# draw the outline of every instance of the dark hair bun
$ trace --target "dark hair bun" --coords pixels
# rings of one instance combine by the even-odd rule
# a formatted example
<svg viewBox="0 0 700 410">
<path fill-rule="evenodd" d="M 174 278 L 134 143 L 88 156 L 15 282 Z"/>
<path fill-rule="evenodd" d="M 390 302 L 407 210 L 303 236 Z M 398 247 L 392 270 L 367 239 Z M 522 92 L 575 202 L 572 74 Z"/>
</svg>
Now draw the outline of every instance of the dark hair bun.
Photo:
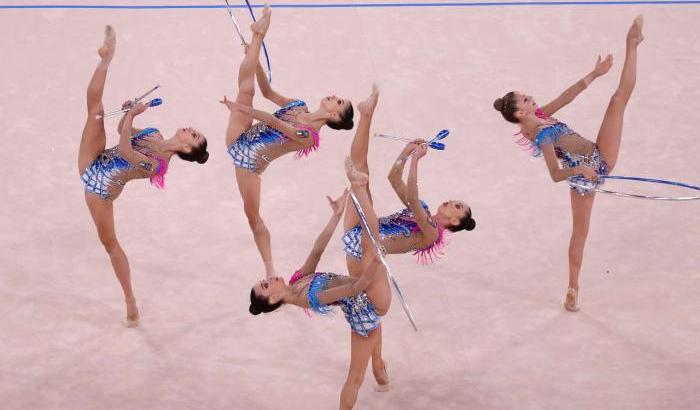
<svg viewBox="0 0 700 410">
<path fill-rule="evenodd" d="M 470 218 L 466 221 L 465 225 L 465 229 L 468 231 L 472 231 L 475 228 L 476 224 L 475 220 Z"/>
<path fill-rule="evenodd" d="M 498 98 L 494 101 L 493 105 L 495 110 L 501 112 L 503 111 L 504 103 L 504 102 L 503 98 Z"/>
<path fill-rule="evenodd" d="M 200 157 L 197 161 L 200 164 L 202 164 L 206 163 L 209 157 L 209 154 L 206 150 Z"/>
<path fill-rule="evenodd" d="M 249 307 L 249 312 L 253 315 L 258 315 L 262 312 L 259 307 L 255 306 L 251 304 Z"/>
<path fill-rule="evenodd" d="M 327 125 L 331 128 L 337 130 L 352 130 L 354 126 L 354 120 L 353 122 L 354 114 L 354 109 L 351 103 L 344 112 L 340 114 L 340 119 L 336 122 L 327 122 Z"/>
</svg>

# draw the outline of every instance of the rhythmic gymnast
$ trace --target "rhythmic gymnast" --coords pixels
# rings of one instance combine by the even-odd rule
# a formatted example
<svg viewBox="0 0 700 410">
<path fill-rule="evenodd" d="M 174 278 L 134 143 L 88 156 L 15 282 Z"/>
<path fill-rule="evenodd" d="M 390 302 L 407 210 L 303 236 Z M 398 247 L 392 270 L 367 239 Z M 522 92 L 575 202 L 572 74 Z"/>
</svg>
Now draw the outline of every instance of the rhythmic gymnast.
<svg viewBox="0 0 700 410">
<path fill-rule="evenodd" d="M 456 231 L 474 228 L 475 222 L 471 217 L 471 211 L 462 201 L 450 201 L 443 204 L 436 215 L 431 216 L 426 205 L 418 200 L 417 179 L 418 160 L 427 153 L 427 146 L 424 141 L 412 142 L 403 150 L 389 176 L 390 181 L 399 197 L 409 208 L 387 217 L 376 218 L 370 191 L 367 158 L 370 126 L 379 95 L 378 88 L 374 86 L 371 95 L 358 105 L 360 119 L 351 148 L 351 155 L 346 162 L 346 171 L 351 182 L 353 191 L 365 212 L 374 237 L 378 240 L 386 253 L 406 253 L 414 250 L 425 262 L 442 245 L 443 229 L 450 229 Z M 387 392 L 389 384 L 386 364 L 382 359 L 382 326 L 379 322 L 367 341 L 353 333 L 351 339 L 351 365 L 346 382 L 341 393 L 340 409 L 349 409 L 353 407 L 363 380 L 369 358 L 372 357 L 372 370 L 378 385 L 375 390 Z M 345 212 L 343 241 L 347 257 L 348 271 L 351 277 L 364 277 L 369 269 L 377 269 L 368 266 L 363 255 L 366 250 L 367 235 L 362 235 L 359 213 L 352 207 Z M 373 282 L 368 289 L 380 294 L 391 296 L 391 290 L 386 275 L 373 275 Z M 401 180 L 405 162 L 410 155 L 412 158 L 408 186 Z"/>
<path fill-rule="evenodd" d="M 274 311 L 283 304 L 291 304 L 309 309 L 320 314 L 330 313 L 333 305 L 340 305 L 351 330 L 351 362 L 347 380 L 341 393 L 340 409 L 352 408 L 356 400 L 359 388 L 362 383 L 367 365 L 371 356 L 378 391 L 388 391 L 388 378 L 385 365 L 381 355 L 381 329 L 380 318 L 388 311 L 391 301 L 391 292 L 388 282 L 371 241 L 368 237 L 362 240 L 363 256 L 361 263 L 362 274 L 356 278 L 327 272 L 316 272 L 317 265 L 341 218 L 346 205 L 348 190 L 335 201 L 328 198 L 333 213 L 327 225 L 316 240 L 312 249 L 302 267 L 295 272 L 287 285 L 281 277 L 268 278 L 259 282 L 251 289 L 249 312 L 254 315 Z M 370 229 L 378 235 L 377 217 L 372 208 L 364 186 L 367 182 L 367 176 L 353 170 L 352 165 L 348 160 L 347 173 L 357 197 L 366 214 Z"/>
<path fill-rule="evenodd" d="M 429 146 L 422 139 L 408 143 L 395 162 L 388 176 L 389 181 L 398 197 L 407 208 L 388 216 L 379 219 L 379 239 L 387 254 L 399 254 L 414 252 L 423 263 L 432 262 L 434 257 L 444 246 L 444 229 L 454 232 L 474 229 L 476 224 L 471 209 L 465 202 L 457 200 L 444 201 L 435 214 L 431 216 L 428 206 L 419 199 L 418 186 L 418 166 L 420 159 L 426 155 Z M 369 98 L 358 105 L 361 116 L 351 148 L 351 157 L 353 165 L 359 172 L 369 175 L 369 169 L 367 161 L 370 125 L 378 99 L 379 91 L 375 86 Z M 343 241 L 351 277 L 356 275 L 362 253 L 361 244 L 363 235 L 359 217 L 356 212 L 349 210 L 345 215 Z M 402 178 L 406 162 L 411 157 L 408 179 L 405 183 Z M 367 195 L 371 200 L 371 192 L 367 184 Z"/>
<path fill-rule="evenodd" d="M 626 41 L 626 55 L 619 84 L 608 105 L 595 143 L 586 139 L 552 116 L 556 112 L 571 102 L 598 77 L 607 73 L 612 65 L 612 56 L 608 55 L 605 59 L 598 58 L 594 70 L 567 89 L 553 101 L 539 108 L 531 96 L 513 91 L 494 101 L 494 107 L 507 121 L 519 124 L 523 137 L 519 143 L 528 147 L 533 156 L 543 155 L 553 182 L 559 182 L 567 179 L 576 184 L 570 192 L 573 226 L 569 249 L 569 283 L 563 307 L 570 311 L 578 311 L 579 277 L 595 194 L 594 189 L 602 182 L 598 175 L 608 175 L 616 165 L 621 141 L 624 112 L 636 83 L 637 48 L 644 38 L 642 34 L 643 19 L 641 15 L 636 17 L 627 34 Z"/>
<path fill-rule="evenodd" d="M 230 114 L 226 137 L 227 150 L 233 159 L 238 187 L 244 204 L 244 210 L 254 237 L 255 243 L 263 260 L 268 279 L 275 276 L 272 254 L 270 234 L 260 215 L 261 175 L 268 165 L 280 156 L 295 151 L 297 157 L 307 156 L 319 147 L 319 131 L 325 124 L 334 129 L 344 129 L 348 130 L 353 128 L 353 108 L 350 100 L 332 96 L 323 99 L 318 110 L 310 113 L 305 102 L 282 96 L 272 89 L 259 61 L 259 56 L 262 42 L 270 24 L 271 11 L 266 4 L 261 18 L 250 26 L 253 33 L 252 42 L 246 48 L 246 54 L 240 66 L 238 80 L 239 90 L 235 102 L 229 101 L 226 96 L 221 102 L 229 108 Z M 256 77 L 263 96 L 281 107 L 277 112 L 271 114 L 252 108 Z M 253 119 L 260 121 L 253 126 Z"/>
<path fill-rule="evenodd" d="M 81 138 L 78 161 L 78 170 L 85 188 L 85 199 L 98 232 L 98 236 L 110 257 L 111 263 L 124 293 L 127 311 L 127 326 L 132 327 L 139 325 L 139 314 L 131 282 L 130 268 L 126 255 L 117 240 L 114 227 L 113 202 L 120 194 L 125 184 L 132 179 L 149 178 L 153 185 L 162 189 L 171 157 L 176 154 L 182 159 L 203 164 L 208 160 L 207 142 L 202 133 L 192 128 L 181 128 L 167 141 L 156 128 L 137 129 L 132 126 L 134 117 L 145 111 L 147 107 L 143 104 L 124 103 L 123 108 L 131 108 L 118 123 L 119 144 L 106 150 L 106 133 L 104 125 L 102 97 L 109 66 L 116 49 L 116 31 L 110 26 L 106 26 L 104 44 L 97 50 L 101 60 L 94 72 L 87 89 L 87 119 Z"/>
</svg>

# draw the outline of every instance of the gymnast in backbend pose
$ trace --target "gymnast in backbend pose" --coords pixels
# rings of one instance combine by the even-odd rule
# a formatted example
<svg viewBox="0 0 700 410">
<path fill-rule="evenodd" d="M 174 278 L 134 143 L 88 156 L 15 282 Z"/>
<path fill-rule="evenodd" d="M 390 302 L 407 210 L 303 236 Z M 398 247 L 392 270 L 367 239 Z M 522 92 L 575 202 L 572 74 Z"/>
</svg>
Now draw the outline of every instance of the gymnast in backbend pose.
<svg viewBox="0 0 700 410">
<path fill-rule="evenodd" d="M 272 254 L 270 234 L 260 215 L 261 175 L 270 163 L 282 155 L 295 151 L 297 157 L 307 156 L 319 146 L 319 131 L 325 124 L 334 129 L 344 129 L 348 130 L 353 128 L 353 108 L 350 100 L 334 96 L 324 98 L 315 112 L 310 113 L 304 101 L 283 97 L 272 89 L 259 62 L 259 56 L 262 43 L 269 26 L 271 13 L 267 4 L 263 11 L 263 17 L 250 26 L 253 34 L 252 42 L 246 48 L 246 54 L 240 66 L 238 80 L 239 91 L 235 102 L 229 101 L 225 96 L 222 102 L 229 108 L 230 112 L 226 138 L 227 150 L 233 160 L 238 187 L 243 200 L 244 208 L 255 243 L 264 262 L 267 278 L 275 276 Z M 270 114 L 253 108 L 253 101 L 256 75 L 258 84 L 264 97 L 281 107 L 276 113 Z M 253 120 L 260 121 L 253 125 Z"/>
<path fill-rule="evenodd" d="M 351 155 L 346 162 L 346 171 L 352 183 L 352 189 L 365 212 L 373 235 L 386 253 L 405 253 L 414 251 L 421 254 L 424 261 L 442 242 L 443 229 L 456 231 L 474 228 L 475 223 L 471 216 L 471 211 L 462 201 L 450 201 L 443 204 L 435 215 L 430 215 L 425 204 L 418 200 L 417 179 L 418 160 L 426 154 L 427 146 L 422 140 L 410 144 L 403 150 L 389 175 L 389 179 L 400 200 L 409 208 L 387 217 L 377 219 L 370 193 L 367 159 L 370 125 L 378 99 L 379 92 L 375 85 L 370 96 L 357 106 L 361 116 L 351 148 Z M 377 391 L 387 391 L 389 384 L 386 364 L 382 358 L 382 323 L 377 323 L 376 327 L 370 334 L 368 339 L 364 339 L 353 332 L 351 340 L 352 351 L 351 364 L 346 382 L 341 393 L 340 409 L 348 409 L 354 407 L 359 389 L 363 381 L 368 361 L 371 356 L 373 373 L 378 383 Z M 366 251 L 367 235 L 363 234 L 359 215 L 353 206 L 345 211 L 343 240 L 347 257 L 348 270 L 351 277 L 360 277 L 367 275 L 368 263 L 363 256 Z M 391 290 L 384 272 L 374 275 L 368 290 L 390 297 Z M 402 173 L 406 161 L 410 156 L 411 162 L 408 185 L 402 181 Z"/>
<path fill-rule="evenodd" d="M 426 155 L 428 147 L 424 140 L 417 140 L 408 144 L 402 151 L 392 167 L 388 178 L 398 197 L 407 208 L 385 217 L 379 218 L 379 239 L 388 254 L 401 254 L 411 252 L 418 255 L 423 262 L 431 262 L 434 254 L 442 248 L 445 229 L 455 232 L 474 229 L 476 224 L 472 216 L 471 208 L 463 201 L 455 200 L 445 201 L 432 216 L 427 205 L 419 199 L 418 188 L 418 167 L 420 159 Z M 361 173 L 369 175 L 367 157 L 371 122 L 378 99 L 379 92 L 375 86 L 369 98 L 358 105 L 361 116 L 351 148 L 351 158 L 355 168 Z M 345 215 L 343 243 L 346 252 L 350 275 L 354 277 L 362 254 L 361 243 L 363 237 L 358 215 L 350 209 Z M 408 179 L 405 183 L 402 178 L 406 162 L 410 158 Z M 367 184 L 367 195 L 371 200 L 371 193 Z"/>
<path fill-rule="evenodd" d="M 104 44 L 97 50 L 101 60 L 94 72 L 87 89 L 87 118 L 81 138 L 78 161 L 78 170 L 85 188 L 85 199 L 98 232 L 99 238 L 108 253 L 114 270 L 124 293 L 127 311 L 127 325 L 131 327 L 139 325 L 139 315 L 130 277 L 130 269 L 126 255 L 116 238 L 113 213 L 113 201 L 118 197 L 126 183 L 132 179 L 149 178 L 152 184 L 159 188 L 164 188 L 164 178 L 171 158 L 175 153 L 183 160 L 205 163 L 208 157 L 206 138 L 198 131 L 191 128 L 180 128 L 173 137 L 166 140 L 156 128 L 137 129 L 132 126 L 134 117 L 148 108 L 142 104 L 124 103 L 123 108 L 131 107 L 118 124 L 119 144 L 106 150 L 106 132 L 104 126 L 102 97 L 109 65 L 116 51 L 116 34 L 112 26 L 106 26 Z"/>
<path fill-rule="evenodd" d="M 573 226 L 569 249 L 569 282 L 564 304 L 568 311 L 577 311 L 579 307 L 578 299 L 579 277 L 595 194 L 595 189 L 602 181 L 597 177 L 608 175 L 616 165 L 621 141 L 624 112 L 636 83 L 637 48 L 644 38 L 642 34 L 643 20 L 641 14 L 633 22 L 626 36 L 626 55 L 619 84 L 609 103 L 595 142 L 589 141 L 561 122 L 551 116 L 572 101 L 596 78 L 607 73 L 612 65 L 612 56 L 608 55 L 604 60 L 599 57 L 593 71 L 563 92 L 558 98 L 540 108 L 530 96 L 520 92 L 510 92 L 495 101 L 494 106 L 507 121 L 519 124 L 523 136 L 518 143 L 526 146 L 535 157 L 543 155 L 552 180 L 558 182 L 568 179 L 573 187 L 570 192 Z"/>
<path fill-rule="evenodd" d="M 318 263 L 343 214 L 346 205 L 347 191 L 334 201 L 328 198 L 334 213 L 327 225 L 317 239 L 304 264 L 292 276 L 287 285 L 282 277 L 269 278 L 259 282 L 251 289 L 249 310 L 253 315 L 274 311 L 283 304 L 291 304 L 310 309 L 319 314 L 329 313 L 334 305 L 340 306 L 351 329 L 351 361 L 346 383 L 341 392 L 340 409 L 349 409 L 354 406 L 359 388 L 362 383 L 367 365 L 371 356 L 378 391 L 388 391 L 388 378 L 385 365 L 381 355 L 381 332 L 380 317 L 386 314 L 391 302 L 391 292 L 388 282 L 377 257 L 376 250 L 368 237 L 362 239 L 363 256 L 360 262 L 361 275 L 354 277 L 316 271 Z M 370 229 L 378 236 L 378 223 L 366 190 L 367 176 L 354 170 L 352 163 L 348 160 L 346 164 L 348 177 L 359 201 L 365 212 Z"/>
</svg>

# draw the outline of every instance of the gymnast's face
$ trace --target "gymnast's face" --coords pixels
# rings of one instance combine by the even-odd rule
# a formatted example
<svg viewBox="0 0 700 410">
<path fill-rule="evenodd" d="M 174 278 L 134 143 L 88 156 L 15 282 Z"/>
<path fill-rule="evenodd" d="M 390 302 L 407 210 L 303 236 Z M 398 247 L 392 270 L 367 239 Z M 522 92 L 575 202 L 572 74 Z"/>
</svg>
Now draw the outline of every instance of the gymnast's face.
<svg viewBox="0 0 700 410">
<path fill-rule="evenodd" d="M 520 92 L 515 92 L 517 110 L 515 114 L 517 118 L 521 118 L 529 116 L 534 114 L 537 108 L 537 105 L 532 96 L 524 94 Z"/>
<path fill-rule="evenodd" d="M 437 210 L 438 215 L 450 221 L 450 225 L 459 225 L 460 221 L 465 217 L 469 208 L 463 201 L 453 200 L 449 200 L 451 201 L 444 202 Z"/>
<path fill-rule="evenodd" d="M 177 129 L 176 136 L 177 140 L 191 148 L 195 148 L 200 146 L 206 139 L 203 134 L 199 131 L 191 127 Z"/>
<path fill-rule="evenodd" d="M 253 290 L 256 296 L 268 298 L 272 304 L 277 302 L 272 300 L 277 299 L 279 300 L 284 291 L 285 285 L 285 280 L 281 277 L 272 277 L 274 278 L 265 279 L 258 282 L 253 288 Z"/>
<path fill-rule="evenodd" d="M 321 102 L 321 107 L 326 111 L 332 115 L 336 121 L 340 120 L 340 115 L 347 110 L 351 103 L 350 99 L 344 99 L 334 95 L 323 98 Z"/>
</svg>

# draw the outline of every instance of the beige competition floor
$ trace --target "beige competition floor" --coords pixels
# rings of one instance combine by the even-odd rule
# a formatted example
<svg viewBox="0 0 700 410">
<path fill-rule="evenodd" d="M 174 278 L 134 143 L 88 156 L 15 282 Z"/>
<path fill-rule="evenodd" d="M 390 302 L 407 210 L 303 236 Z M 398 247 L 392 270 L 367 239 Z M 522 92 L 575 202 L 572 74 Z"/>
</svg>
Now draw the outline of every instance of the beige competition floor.
<svg viewBox="0 0 700 410">
<path fill-rule="evenodd" d="M 413 137 L 429 136 L 444 127 L 451 130 L 446 152 L 431 152 L 421 168 L 421 195 L 433 208 L 448 198 L 467 200 L 479 225 L 474 232 L 455 234 L 442 259 L 432 266 L 417 265 L 411 255 L 389 257 L 421 329 L 413 333 L 396 300 L 384 323 L 384 348 L 394 389 L 386 395 L 373 392 L 370 372 L 360 393 L 358 409 L 697 409 L 700 402 L 700 269 L 699 262 L 700 202 L 664 203 L 598 195 L 582 273 L 581 312 L 566 314 L 561 305 L 567 282 L 567 249 L 571 223 L 567 186 L 551 182 L 542 161 L 530 158 L 512 143 L 514 129 L 491 108 L 493 99 L 512 89 L 524 90 L 544 103 L 590 70 L 598 53 L 613 52 L 616 65 L 557 116 L 593 139 L 620 74 L 626 30 L 636 13 L 646 14 L 645 41 L 640 47 L 637 88 L 629 105 L 617 174 L 650 176 L 700 183 L 698 128 L 700 92 L 700 5 L 316 8 L 275 8 L 268 38 L 276 90 L 316 105 L 330 92 L 360 101 L 376 80 L 383 90 L 373 130 Z M 0 407 L 6 409 L 334 409 L 349 362 L 349 330 L 342 316 L 308 318 L 292 306 L 261 318 L 248 315 L 248 291 L 264 273 L 248 229 L 223 137 L 228 112 L 216 101 L 225 94 L 235 96 L 237 67 L 243 55 L 223 9 L 150 10 L 0 9 L 2 149 L 0 153 Z M 118 236 L 129 257 L 143 321 L 139 329 L 124 328 L 122 295 L 86 208 L 76 168 L 77 149 L 84 120 L 84 91 L 97 60 L 96 51 L 108 22 L 118 31 L 118 47 L 103 100 L 109 109 L 159 83 L 165 104 L 139 117 L 138 125 L 159 127 L 167 137 L 180 126 L 197 126 L 208 138 L 212 158 L 205 166 L 174 160 L 164 193 L 155 191 L 144 181 L 132 181 L 115 204 Z M 263 214 L 272 232 L 276 266 L 286 277 L 299 266 L 328 215 L 325 194 L 338 194 L 345 183 L 342 166 L 353 133 L 323 129 L 320 152 L 305 160 L 280 159 L 263 174 Z M 373 139 L 370 158 L 376 207 L 384 215 L 400 207 L 385 177 L 402 144 Z M 344 273 L 344 257 L 337 233 L 320 268 Z M 221 4 L 216 1 L 148 0 L 128 4 Z M 116 119 L 107 121 L 109 144 L 117 144 Z M 256 96 L 256 106 L 272 111 L 272 105 Z M 238 19 L 248 27 L 247 11 L 237 10 Z M 90 0 L 74 0 L 70 4 L 99 4 Z"/>
</svg>

